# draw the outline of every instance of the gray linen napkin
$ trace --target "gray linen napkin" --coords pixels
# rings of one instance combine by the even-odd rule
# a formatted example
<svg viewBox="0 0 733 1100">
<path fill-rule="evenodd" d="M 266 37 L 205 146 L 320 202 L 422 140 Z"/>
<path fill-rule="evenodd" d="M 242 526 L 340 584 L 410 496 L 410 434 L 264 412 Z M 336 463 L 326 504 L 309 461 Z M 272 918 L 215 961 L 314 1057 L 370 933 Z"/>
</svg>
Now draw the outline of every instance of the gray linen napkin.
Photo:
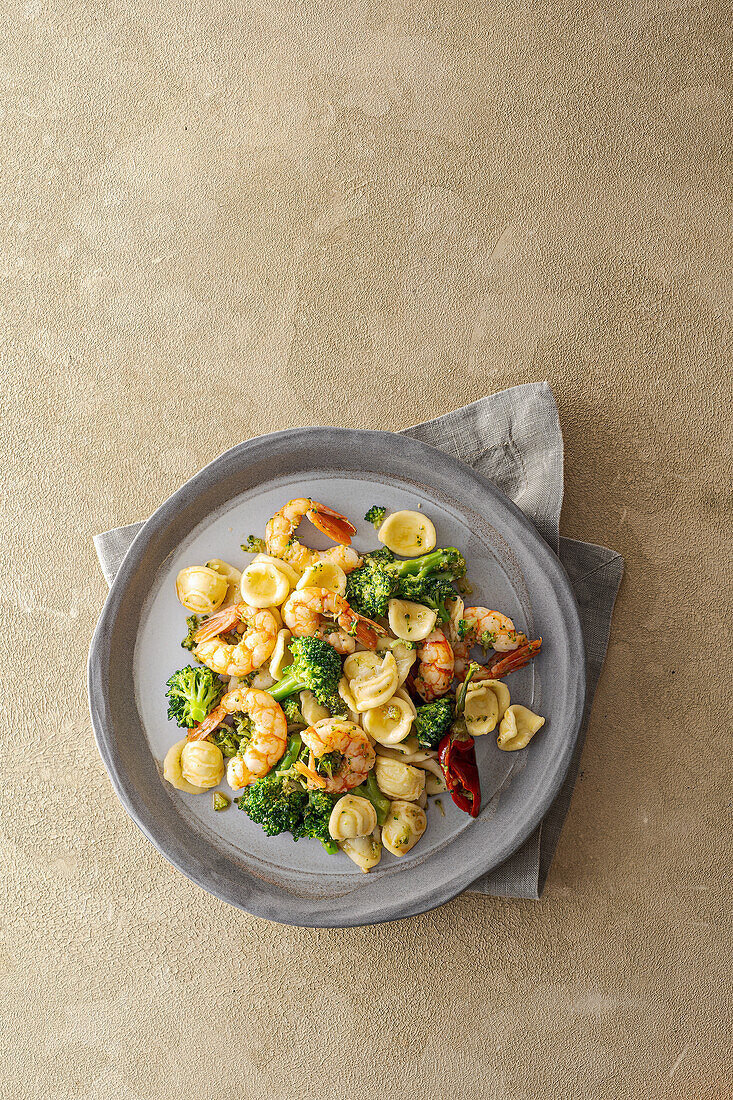
<svg viewBox="0 0 733 1100">
<path fill-rule="evenodd" d="M 555 552 L 567 572 L 579 606 L 587 659 L 587 695 L 580 735 L 566 781 L 539 827 L 505 863 L 477 880 L 469 889 L 487 895 L 538 899 L 543 890 L 575 784 L 592 703 L 607 648 L 612 613 L 623 571 L 622 556 L 607 548 L 559 537 L 559 524 L 563 493 L 563 443 L 556 403 L 547 381 L 515 387 L 485 397 L 465 407 L 404 431 L 464 461 L 506 493 L 531 520 Z M 110 586 L 132 541 L 144 524 L 136 523 L 95 535 L 94 543 L 105 578 Z"/>
</svg>

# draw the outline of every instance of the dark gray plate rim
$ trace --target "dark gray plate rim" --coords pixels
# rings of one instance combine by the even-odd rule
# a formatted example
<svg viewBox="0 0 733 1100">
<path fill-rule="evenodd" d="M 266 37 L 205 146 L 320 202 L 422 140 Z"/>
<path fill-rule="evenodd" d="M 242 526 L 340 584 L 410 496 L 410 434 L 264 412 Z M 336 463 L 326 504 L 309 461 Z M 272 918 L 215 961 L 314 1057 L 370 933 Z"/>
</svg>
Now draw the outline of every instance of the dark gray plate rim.
<svg viewBox="0 0 733 1100">
<path fill-rule="evenodd" d="M 258 916 L 281 923 L 309 927 L 359 926 L 414 916 L 445 903 L 514 853 L 539 824 L 556 796 L 568 770 L 581 721 L 585 695 L 585 659 L 583 638 L 574 593 L 559 561 L 523 513 L 491 483 L 453 457 L 413 438 L 387 432 L 315 427 L 297 428 L 251 439 L 223 453 L 185 483 L 157 509 L 136 536 L 116 575 L 92 639 L 88 664 L 89 705 L 97 747 L 120 801 L 145 836 L 177 870 L 219 899 Z M 532 762 L 512 781 L 493 818 L 479 818 L 429 859 L 399 867 L 399 876 L 388 875 L 382 885 L 372 875 L 346 878 L 343 896 L 326 889 L 322 895 L 286 888 L 273 876 L 255 874 L 217 850 L 174 810 L 172 800 L 160 798 L 160 778 L 146 740 L 132 695 L 132 653 L 148 581 L 184 536 L 223 501 L 245 490 L 241 478 L 286 468 L 287 472 L 324 469 L 325 462 L 339 458 L 347 470 L 356 454 L 361 468 L 403 478 L 412 474 L 416 483 L 430 486 L 450 493 L 457 504 L 467 500 L 480 512 L 488 507 L 512 528 L 512 552 L 540 581 L 560 620 L 558 634 L 564 640 L 565 702 L 562 740 L 539 772 Z M 507 820 L 500 838 L 491 835 L 502 809 Z"/>
</svg>

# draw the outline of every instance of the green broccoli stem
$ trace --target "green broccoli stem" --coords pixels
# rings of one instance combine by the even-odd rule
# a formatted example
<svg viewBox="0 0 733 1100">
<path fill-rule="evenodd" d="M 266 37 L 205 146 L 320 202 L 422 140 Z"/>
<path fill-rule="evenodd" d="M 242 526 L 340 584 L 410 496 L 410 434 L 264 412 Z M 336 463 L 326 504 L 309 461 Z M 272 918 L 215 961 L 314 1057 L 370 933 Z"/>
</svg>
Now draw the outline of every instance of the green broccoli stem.
<svg viewBox="0 0 733 1100">
<path fill-rule="evenodd" d="M 456 694 L 455 711 L 456 718 L 462 715 L 465 707 L 466 696 L 468 687 L 472 679 L 481 666 L 473 661 L 469 666 L 466 676 L 463 682 L 460 686 Z"/>
<path fill-rule="evenodd" d="M 277 765 L 276 772 L 281 773 L 288 771 L 295 763 L 298 759 L 303 749 L 303 743 L 299 734 L 293 734 L 288 740 L 288 746 L 285 753 Z"/>
<path fill-rule="evenodd" d="M 380 789 L 377 783 L 374 773 L 370 772 L 366 781 L 354 789 L 353 793 L 365 798 L 373 805 L 377 815 L 377 822 L 380 826 L 384 824 L 389 810 L 390 800 Z"/>
<path fill-rule="evenodd" d="M 326 851 L 330 854 L 336 854 L 340 851 L 339 846 L 337 842 L 332 840 L 328 841 L 321 839 L 321 843 Z"/>
<path fill-rule="evenodd" d="M 190 713 L 195 722 L 200 723 L 206 718 L 212 708 L 212 696 L 211 685 L 203 682 L 203 680 L 197 684 L 195 699 L 191 699 L 190 706 Z"/>
<path fill-rule="evenodd" d="M 455 548 L 450 547 L 438 549 L 420 557 L 403 561 L 394 561 L 395 571 L 399 577 L 412 576 L 420 578 L 427 577 L 445 564 L 447 556 L 449 557 L 452 552 L 459 553 Z"/>
<path fill-rule="evenodd" d="M 276 701 L 280 702 L 297 691 L 303 690 L 306 686 L 303 681 L 298 679 L 297 675 L 292 675 L 289 669 L 286 669 L 283 678 L 267 690 Z"/>
</svg>

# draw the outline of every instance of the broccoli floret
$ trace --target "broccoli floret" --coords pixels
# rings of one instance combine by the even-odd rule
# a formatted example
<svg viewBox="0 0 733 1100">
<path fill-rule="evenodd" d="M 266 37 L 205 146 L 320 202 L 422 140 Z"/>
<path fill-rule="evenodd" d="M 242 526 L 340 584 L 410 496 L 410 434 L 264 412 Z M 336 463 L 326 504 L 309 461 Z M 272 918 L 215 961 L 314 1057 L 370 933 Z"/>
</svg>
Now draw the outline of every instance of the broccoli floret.
<svg viewBox="0 0 733 1100">
<path fill-rule="evenodd" d="M 342 712 L 343 705 L 338 694 L 338 685 L 342 671 L 340 658 L 333 647 L 318 637 L 300 637 L 290 642 L 290 650 L 294 658 L 293 663 L 284 670 L 284 674 L 280 681 L 267 690 L 278 702 L 303 689 L 311 690 L 319 702 L 333 713 Z"/>
<path fill-rule="evenodd" d="M 261 826 L 266 835 L 273 836 L 285 832 L 292 832 L 296 839 L 302 824 L 305 807 L 308 801 L 308 796 L 305 790 L 273 770 L 265 777 L 249 785 L 242 796 L 235 800 L 239 809 L 245 811 L 253 822 Z"/>
<path fill-rule="evenodd" d="M 247 787 L 243 795 L 235 800 L 239 809 L 244 810 L 253 821 L 261 826 L 267 835 L 272 836 L 289 831 L 295 841 L 305 837 L 319 839 L 329 853 L 338 852 L 338 846 L 330 836 L 328 825 L 334 802 L 332 796 L 324 792 L 306 790 L 302 779 L 293 767 L 305 749 L 299 734 L 289 737 L 287 750 L 278 765 L 266 776 Z"/>
<path fill-rule="evenodd" d="M 300 706 L 299 693 L 295 693 L 280 701 L 281 705 L 289 724 L 294 724 L 307 725 L 303 716 Z"/>
<path fill-rule="evenodd" d="M 251 553 L 264 553 L 266 549 L 266 545 L 264 539 L 252 535 L 248 535 L 246 542 L 241 544 L 241 548 L 244 552 Z"/>
<path fill-rule="evenodd" d="M 373 524 L 376 529 L 380 528 L 383 522 L 386 514 L 386 508 L 381 506 L 372 505 L 366 513 L 364 517 L 365 521 Z"/>
<path fill-rule="evenodd" d="M 446 602 L 456 598 L 456 593 L 451 580 L 441 574 L 434 574 L 424 578 L 408 576 L 400 581 L 397 594 L 399 598 L 413 601 L 429 607 L 437 611 L 439 621 L 446 622 L 451 618 Z"/>
<path fill-rule="evenodd" d="M 188 617 L 186 620 L 188 631 L 187 635 L 181 643 L 182 648 L 192 651 L 195 648 L 194 635 L 200 625 L 201 619 L 195 614 Z"/>
<path fill-rule="evenodd" d="M 427 748 L 436 749 L 442 739 L 449 730 L 454 716 L 453 699 L 444 697 L 431 703 L 416 707 L 415 730 L 420 745 Z"/>
<path fill-rule="evenodd" d="M 169 699 L 168 717 L 176 721 L 180 727 L 191 728 L 203 720 L 217 704 L 224 690 L 224 686 L 220 679 L 209 668 L 189 666 L 174 673 L 167 682 L 168 691 L 165 696 Z"/>
<path fill-rule="evenodd" d="M 343 762 L 344 757 L 342 752 L 336 750 L 323 754 L 319 757 L 315 758 L 315 770 L 319 775 L 331 777 L 338 772 Z"/>
<path fill-rule="evenodd" d="M 242 751 L 244 745 L 250 740 L 252 733 L 252 722 L 248 715 L 242 712 L 238 712 L 233 715 L 234 727 L 223 725 L 216 729 L 208 736 L 219 747 L 225 757 L 231 757 Z"/>
<path fill-rule="evenodd" d="M 386 547 L 365 556 L 362 566 L 348 574 L 346 594 L 348 602 L 355 611 L 369 618 L 376 618 L 386 615 L 390 598 L 397 597 L 423 602 L 431 601 L 427 606 L 434 606 L 447 618 L 444 601 L 454 594 L 451 583 L 465 574 L 466 567 L 463 555 L 455 548 L 438 549 L 415 559 L 398 560 Z"/>
<path fill-rule="evenodd" d="M 329 822 L 335 799 L 330 794 L 320 791 L 310 791 L 308 797 L 308 802 L 304 810 L 303 816 L 301 836 L 320 840 L 325 849 L 331 854 L 337 853 L 339 849 L 337 844 L 330 835 Z"/>
</svg>

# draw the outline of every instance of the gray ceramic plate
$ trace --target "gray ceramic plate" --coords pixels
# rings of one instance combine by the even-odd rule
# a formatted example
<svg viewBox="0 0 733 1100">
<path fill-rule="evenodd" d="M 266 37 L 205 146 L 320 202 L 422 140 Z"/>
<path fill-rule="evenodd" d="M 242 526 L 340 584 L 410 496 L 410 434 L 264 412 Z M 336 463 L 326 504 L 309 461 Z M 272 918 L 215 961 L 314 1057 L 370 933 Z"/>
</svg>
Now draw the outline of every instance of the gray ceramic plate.
<svg viewBox="0 0 733 1100">
<path fill-rule="evenodd" d="M 267 919 L 309 927 L 358 925 L 412 916 L 446 901 L 512 854 L 538 824 L 557 792 L 568 768 L 582 713 L 585 680 L 583 642 L 574 597 L 562 567 L 526 518 L 502 493 L 463 464 L 416 440 L 391 433 L 308 427 L 253 439 L 228 451 L 195 476 L 155 512 L 136 537 L 116 577 L 93 638 L 89 662 L 90 707 L 98 747 L 120 800 L 143 832 L 176 868 L 219 898 Z M 217 556 L 240 567 L 250 559 L 239 547 L 248 533 L 262 534 L 267 518 L 287 500 L 300 495 L 320 500 L 349 516 L 359 527 L 353 544 L 361 551 L 377 546 L 375 531 L 360 519 L 373 502 L 392 509 L 422 507 L 436 524 L 439 545 L 458 545 L 467 557 L 475 602 L 507 612 L 531 637 L 543 637 L 541 656 L 507 681 L 514 699 L 547 716 L 546 725 L 524 752 L 500 752 L 491 734 L 477 741 L 484 807 L 475 821 L 457 809 L 447 795 L 441 798 L 444 816 L 430 799 L 427 832 L 414 850 L 399 859 L 388 855 L 366 876 L 345 855 L 330 856 L 315 842 L 268 837 L 234 806 L 225 813 L 214 813 L 210 795 L 183 795 L 161 780 L 161 761 L 181 731 L 166 719 L 165 680 L 189 658 L 179 645 L 185 631 L 185 613 L 175 597 L 174 580 L 179 568 Z M 325 547 L 322 536 L 303 530 L 306 541 Z"/>
</svg>

